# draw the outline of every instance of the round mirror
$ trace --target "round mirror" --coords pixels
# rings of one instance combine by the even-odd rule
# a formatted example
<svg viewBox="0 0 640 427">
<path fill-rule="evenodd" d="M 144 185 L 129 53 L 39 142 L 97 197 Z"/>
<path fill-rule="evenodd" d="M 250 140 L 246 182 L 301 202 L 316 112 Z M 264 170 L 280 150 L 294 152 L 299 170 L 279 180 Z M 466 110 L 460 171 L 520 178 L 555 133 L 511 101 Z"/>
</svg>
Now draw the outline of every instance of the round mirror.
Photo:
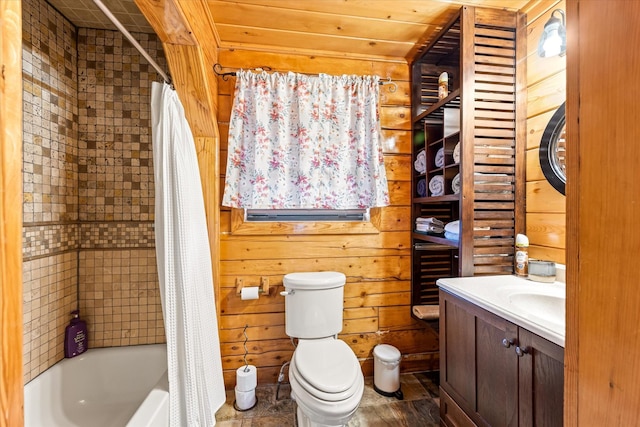
<svg viewBox="0 0 640 427">
<path fill-rule="evenodd" d="M 554 114 L 548 124 L 543 134 L 540 146 L 539 153 L 540 164 L 545 177 L 555 189 L 564 195 L 565 194 L 566 174 L 566 165 L 565 161 L 566 145 L 565 104 L 564 102 Z"/>
</svg>

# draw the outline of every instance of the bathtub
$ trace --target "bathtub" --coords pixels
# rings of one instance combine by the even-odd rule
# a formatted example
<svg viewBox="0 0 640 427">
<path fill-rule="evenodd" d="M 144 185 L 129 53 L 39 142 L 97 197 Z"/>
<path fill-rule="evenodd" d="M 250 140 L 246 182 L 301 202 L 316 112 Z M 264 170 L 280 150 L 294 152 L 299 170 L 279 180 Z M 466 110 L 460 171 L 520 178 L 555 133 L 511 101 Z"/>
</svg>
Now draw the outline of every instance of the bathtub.
<svg viewBox="0 0 640 427">
<path fill-rule="evenodd" d="M 85 427 L 163 427 L 168 426 L 169 411 L 166 348 L 164 344 L 92 349 L 81 355 L 71 359 L 64 359 L 27 384 L 24 391 L 25 427 Z"/>
</svg>

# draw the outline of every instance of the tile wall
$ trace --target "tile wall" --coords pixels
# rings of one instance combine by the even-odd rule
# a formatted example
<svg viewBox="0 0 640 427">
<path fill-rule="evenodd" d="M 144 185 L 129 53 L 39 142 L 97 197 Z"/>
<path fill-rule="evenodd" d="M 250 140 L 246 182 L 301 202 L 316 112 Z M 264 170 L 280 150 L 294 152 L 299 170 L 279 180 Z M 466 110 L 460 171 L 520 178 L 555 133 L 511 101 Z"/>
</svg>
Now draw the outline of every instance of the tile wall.
<svg viewBox="0 0 640 427">
<path fill-rule="evenodd" d="M 24 379 L 28 381 L 62 358 L 64 332 L 71 311 L 77 307 L 77 272 L 79 240 L 78 207 L 78 149 L 77 64 L 76 29 L 65 19 L 45 2 L 27 0 L 23 2 L 23 187 L 23 301 L 24 306 L 23 349 Z"/>
<path fill-rule="evenodd" d="M 79 144 L 78 167 L 79 212 L 81 248 L 79 260 L 79 303 L 89 327 L 90 345 L 100 347 L 165 342 L 156 269 L 153 220 L 154 198 L 150 113 L 150 99 L 151 83 L 158 80 L 156 72 L 126 40 L 120 32 L 81 28 L 78 31 L 78 68 Z M 154 34 L 133 33 L 137 40 L 161 66 L 166 67 L 161 43 Z"/>
<path fill-rule="evenodd" d="M 23 240 L 24 300 L 24 378 L 26 383 L 63 358 L 63 338 L 70 311 L 78 307 L 89 328 L 89 347 L 96 347 L 165 342 L 156 272 L 153 227 L 153 177 L 149 110 L 151 82 L 158 79 L 153 70 L 119 32 L 77 28 L 43 0 L 24 0 L 23 7 L 24 148 L 23 153 L 24 217 Z M 135 33 L 135 37 L 160 64 L 166 68 L 161 44 L 154 35 Z"/>
</svg>

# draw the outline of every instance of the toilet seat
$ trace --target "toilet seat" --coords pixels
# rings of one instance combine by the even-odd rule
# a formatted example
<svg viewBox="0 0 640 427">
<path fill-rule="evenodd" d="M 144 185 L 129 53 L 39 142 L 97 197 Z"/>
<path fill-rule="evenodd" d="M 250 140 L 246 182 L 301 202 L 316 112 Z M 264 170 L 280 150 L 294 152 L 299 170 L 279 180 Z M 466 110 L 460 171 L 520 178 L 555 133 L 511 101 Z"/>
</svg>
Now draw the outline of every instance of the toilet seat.
<svg viewBox="0 0 640 427">
<path fill-rule="evenodd" d="M 332 338 L 316 340 L 300 340 L 294 353 L 290 367 L 290 375 L 295 376 L 296 380 L 305 391 L 318 399 L 330 402 L 335 402 L 347 399 L 353 395 L 362 375 L 361 368 L 355 355 L 351 349 L 345 342 Z"/>
</svg>

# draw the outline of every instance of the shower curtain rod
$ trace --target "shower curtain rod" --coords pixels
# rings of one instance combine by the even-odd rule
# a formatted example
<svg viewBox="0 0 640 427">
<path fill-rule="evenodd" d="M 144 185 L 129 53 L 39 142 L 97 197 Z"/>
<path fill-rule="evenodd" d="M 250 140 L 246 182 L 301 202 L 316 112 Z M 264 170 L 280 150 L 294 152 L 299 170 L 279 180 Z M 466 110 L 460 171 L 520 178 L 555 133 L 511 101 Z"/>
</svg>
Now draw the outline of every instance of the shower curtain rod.
<svg viewBox="0 0 640 427">
<path fill-rule="evenodd" d="M 162 77 L 167 84 L 171 84 L 171 77 L 165 72 L 161 68 L 138 42 L 101 1 L 102 0 L 92 0 L 102 11 L 107 17 L 118 29 L 133 45 L 149 63 Z"/>
<path fill-rule="evenodd" d="M 223 80 L 227 80 L 229 76 L 236 76 L 236 72 L 222 72 L 223 67 L 219 63 L 213 64 L 213 70 L 216 75 L 221 76 Z M 397 88 L 397 84 L 391 80 L 390 76 L 387 81 L 380 81 L 379 84 L 382 85 L 391 85 L 388 92 L 396 92 Z M 265 66 L 263 67 L 257 67 L 253 70 L 260 71 L 272 71 L 271 67 Z M 314 74 L 306 74 L 309 75 L 316 75 Z M 229 68 L 228 66 L 223 68 Z"/>
</svg>

